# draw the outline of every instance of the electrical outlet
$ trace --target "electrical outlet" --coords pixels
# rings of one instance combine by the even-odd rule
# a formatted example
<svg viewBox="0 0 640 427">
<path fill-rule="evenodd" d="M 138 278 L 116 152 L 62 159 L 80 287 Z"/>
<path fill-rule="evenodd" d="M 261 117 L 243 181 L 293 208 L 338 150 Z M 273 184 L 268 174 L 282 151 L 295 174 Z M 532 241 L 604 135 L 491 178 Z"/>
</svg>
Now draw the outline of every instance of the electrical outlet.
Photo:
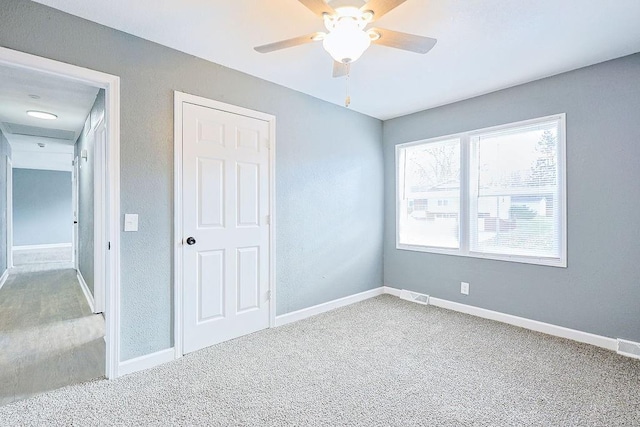
<svg viewBox="0 0 640 427">
<path fill-rule="evenodd" d="M 460 292 L 465 295 L 469 295 L 469 286 L 470 286 L 468 282 L 461 282 Z"/>
</svg>

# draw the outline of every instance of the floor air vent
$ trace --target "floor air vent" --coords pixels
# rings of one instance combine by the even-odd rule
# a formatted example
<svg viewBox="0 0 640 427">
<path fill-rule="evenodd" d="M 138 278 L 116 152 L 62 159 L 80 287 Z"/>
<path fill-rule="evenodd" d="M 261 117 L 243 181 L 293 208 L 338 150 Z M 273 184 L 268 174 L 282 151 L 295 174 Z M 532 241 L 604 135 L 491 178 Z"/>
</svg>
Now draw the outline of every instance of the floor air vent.
<svg viewBox="0 0 640 427">
<path fill-rule="evenodd" d="M 400 294 L 400 298 L 409 301 L 425 305 L 429 305 L 429 296 L 427 295 L 414 292 L 406 290 L 403 289 Z"/>
<path fill-rule="evenodd" d="M 617 353 L 625 356 L 640 359 L 640 343 L 638 343 L 621 339 L 617 339 Z"/>
</svg>

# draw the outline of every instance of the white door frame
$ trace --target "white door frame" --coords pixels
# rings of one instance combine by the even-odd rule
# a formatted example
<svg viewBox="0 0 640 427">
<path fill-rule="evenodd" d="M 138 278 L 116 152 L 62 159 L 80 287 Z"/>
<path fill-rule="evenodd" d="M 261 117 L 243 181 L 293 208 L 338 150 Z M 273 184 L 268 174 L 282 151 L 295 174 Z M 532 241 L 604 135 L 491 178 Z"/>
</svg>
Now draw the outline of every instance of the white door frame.
<svg viewBox="0 0 640 427">
<path fill-rule="evenodd" d="M 269 138 L 269 216 L 270 220 L 269 235 L 269 289 L 270 293 L 269 308 L 269 328 L 275 327 L 276 305 L 276 289 L 275 270 L 276 266 L 275 251 L 276 222 L 275 187 L 275 152 L 276 148 L 275 129 L 276 118 L 272 115 L 177 91 L 174 91 L 174 243 L 174 342 L 175 358 L 183 357 L 183 255 L 183 243 L 182 180 L 183 140 L 183 103 L 193 104 L 235 114 L 241 115 L 269 122 L 270 133 Z"/>
<path fill-rule="evenodd" d="M 78 178 L 79 170 L 79 157 L 75 155 L 73 162 L 72 182 L 73 216 L 73 222 L 72 227 L 73 231 L 72 248 L 72 256 L 75 270 L 79 270 L 79 258 L 77 253 L 78 249 L 78 230 L 79 226 L 78 221 L 79 199 L 79 182 Z"/>
<path fill-rule="evenodd" d="M 7 258 L 7 271 L 13 267 L 13 196 L 13 187 L 12 182 L 13 178 L 12 173 L 13 168 L 11 159 L 7 156 L 7 174 L 6 178 L 7 192 L 7 197 L 6 204 L 7 210 L 6 221 L 7 231 L 6 235 L 7 241 L 6 240 Z"/>
<path fill-rule="evenodd" d="M 104 117 L 99 120 L 93 130 L 94 152 L 93 166 L 94 174 L 94 187 L 93 191 L 94 201 L 94 225 L 93 229 L 94 241 L 94 252 L 93 256 L 94 260 L 94 313 L 103 313 L 105 310 L 105 288 L 108 268 L 107 249 L 109 240 L 108 235 L 109 226 L 105 208 L 110 204 L 107 198 L 106 153 L 106 121 Z"/>
<path fill-rule="evenodd" d="M 5 48 L 0 47 L 0 64 L 4 65 L 32 70 L 105 89 L 105 118 L 107 125 L 107 153 L 106 157 L 108 173 L 108 212 L 104 212 L 108 216 L 110 250 L 104 260 L 109 267 L 109 281 L 106 285 L 105 317 L 106 323 L 106 362 L 105 371 L 107 378 L 114 378 L 118 376 L 120 338 L 120 270 L 120 163 L 120 81 L 119 77 L 77 66 Z"/>
</svg>

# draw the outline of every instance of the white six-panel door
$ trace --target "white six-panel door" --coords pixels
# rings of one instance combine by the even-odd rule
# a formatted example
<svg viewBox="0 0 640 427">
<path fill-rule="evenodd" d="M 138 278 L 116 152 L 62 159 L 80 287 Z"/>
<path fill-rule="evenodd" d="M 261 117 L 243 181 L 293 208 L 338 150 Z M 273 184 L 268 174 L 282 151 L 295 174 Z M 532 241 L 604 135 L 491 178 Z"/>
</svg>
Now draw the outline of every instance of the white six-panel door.
<svg viewBox="0 0 640 427">
<path fill-rule="evenodd" d="M 269 154 L 270 122 L 185 102 L 183 106 L 182 192 L 183 250 L 183 354 L 269 327 L 269 242 Z"/>
</svg>

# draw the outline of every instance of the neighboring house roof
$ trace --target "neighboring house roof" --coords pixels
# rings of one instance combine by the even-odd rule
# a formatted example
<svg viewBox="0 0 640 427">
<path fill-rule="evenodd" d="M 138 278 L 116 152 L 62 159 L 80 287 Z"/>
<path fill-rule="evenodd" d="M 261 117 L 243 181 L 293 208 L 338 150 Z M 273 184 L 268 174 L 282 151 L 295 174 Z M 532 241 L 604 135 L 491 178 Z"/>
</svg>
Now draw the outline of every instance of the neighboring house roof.
<svg viewBox="0 0 640 427">
<path fill-rule="evenodd" d="M 425 199 L 430 198 L 455 198 L 459 197 L 460 184 L 458 180 L 450 180 L 431 187 L 423 186 L 411 186 L 409 194 L 414 198 L 421 198 Z"/>
</svg>

